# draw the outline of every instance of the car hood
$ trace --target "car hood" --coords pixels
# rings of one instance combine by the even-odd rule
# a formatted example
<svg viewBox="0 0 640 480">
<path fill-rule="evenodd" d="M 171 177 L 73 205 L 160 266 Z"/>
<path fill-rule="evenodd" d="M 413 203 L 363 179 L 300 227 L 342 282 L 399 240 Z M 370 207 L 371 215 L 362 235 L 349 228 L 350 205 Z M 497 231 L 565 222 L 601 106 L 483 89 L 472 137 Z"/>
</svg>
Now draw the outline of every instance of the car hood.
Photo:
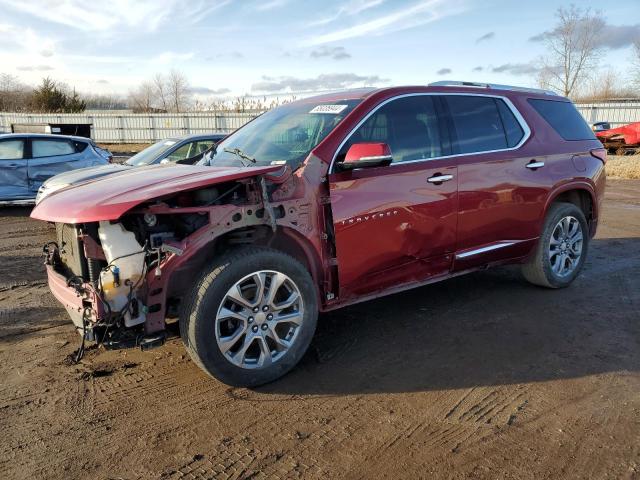
<svg viewBox="0 0 640 480">
<path fill-rule="evenodd" d="M 90 180 L 124 170 L 132 168 L 130 165 L 120 164 L 110 164 L 94 167 L 89 167 L 73 170 L 56 175 L 45 182 L 45 188 L 57 188 L 61 186 L 74 185 L 85 181 Z"/>
<path fill-rule="evenodd" d="M 42 200 L 31 213 L 32 218 L 53 222 L 68 223 L 79 223 L 118 219 L 129 210 L 144 202 L 182 191 L 186 191 L 220 183 L 269 173 L 281 170 L 282 166 L 250 167 L 215 167 L 166 164 L 127 169 L 83 183 L 61 189 Z"/>
</svg>

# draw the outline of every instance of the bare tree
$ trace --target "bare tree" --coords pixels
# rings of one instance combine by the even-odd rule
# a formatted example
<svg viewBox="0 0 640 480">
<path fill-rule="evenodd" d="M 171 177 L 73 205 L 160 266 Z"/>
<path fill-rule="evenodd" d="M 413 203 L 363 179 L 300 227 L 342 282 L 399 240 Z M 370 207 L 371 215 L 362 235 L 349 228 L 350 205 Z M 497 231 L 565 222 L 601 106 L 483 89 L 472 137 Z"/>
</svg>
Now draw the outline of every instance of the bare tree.
<svg viewBox="0 0 640 480">
<path fill-rule="evenodd" d="M 592 76 L 587 83 L 585 81 L 585 86 L 574 92 L 573 97 L 578 101 L 582 102 L 601 101 L 619 98 L 630 98 L 636 95 L 633 89 L 628 83 L 624 81 L 624 76 L 614 69 L 609 69 Z"/>
<path fill-rule="evenodd" d="M 156 104 L 157 102 L 159 108 L 165 111 L 169 110 L 168 87 L 165 78 L 161 73 L 158 73 L 153 77 L 152 82 L 156 99 Z"/>
<path fill-rule="evenodd" d="M 560 92 L 569 97 L 588 76 L 592 68 L 596 67 L 601 56 L 602 48 L 599 42 L 600 36 L 605 24 L 598 12 L 593 12 L 589 9 L 581 9 L 572 4 L 568 9 L 561 8 L 556 11 L 557 23 L 554 29 L 543 34 L 542 38 L 545 42 L 549 52 L 543 59 L 543 65 L 539 79 L 544 86 Z"/>
<path fill-rule="evenodd" d="M 129 93 L 128 102 L 130 106 L 134 111 L 139 112 L 146 113 L 154 111 L 155 85 L 151 82 L 147 81 L 138 86 L 137 88 Z"/>
<path fill-rule="evenodd" d="M 178 70 L 172 69 L 169 73 L 167 77 L 166 83 L 170 101 L 170 109 L 175 112 L 181 112 L 186 110 L 190 99 L 189 88 L 189 83 L 185 75 Z"/>
<path fill-rule="evenodd" d="M 633 65 L 634 63 L 634 82 L 638 90 L 640 90 L 640 39 L 635 41 L 634 46 Z"/>
<path fill-rule="evenodd" d="M 4 73 L 0 75 L 0 111 L 5 111 L 14 112 L 27 109 L 30 102 L 31 89 L 25 85 L 16 77 L 13 75 Z"/>
</svg>

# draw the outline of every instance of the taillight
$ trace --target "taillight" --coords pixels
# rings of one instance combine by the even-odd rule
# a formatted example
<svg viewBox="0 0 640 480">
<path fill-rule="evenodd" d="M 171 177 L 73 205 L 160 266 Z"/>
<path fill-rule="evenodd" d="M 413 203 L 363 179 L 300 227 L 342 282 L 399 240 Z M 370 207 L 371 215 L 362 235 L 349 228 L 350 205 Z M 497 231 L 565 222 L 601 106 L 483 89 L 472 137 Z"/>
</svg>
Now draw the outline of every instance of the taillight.
<svg viewBox="0 0 640 480">
<path fill-rule="evenodd" d="M 603 149 L 594 149 L 590 151 L 590 153 L 593 157 L 597 158 L 603 162 L 604 163 L 606 163 L 607 159 L 607 153 L 606 149 L 602 148 Z"/>
</svg>

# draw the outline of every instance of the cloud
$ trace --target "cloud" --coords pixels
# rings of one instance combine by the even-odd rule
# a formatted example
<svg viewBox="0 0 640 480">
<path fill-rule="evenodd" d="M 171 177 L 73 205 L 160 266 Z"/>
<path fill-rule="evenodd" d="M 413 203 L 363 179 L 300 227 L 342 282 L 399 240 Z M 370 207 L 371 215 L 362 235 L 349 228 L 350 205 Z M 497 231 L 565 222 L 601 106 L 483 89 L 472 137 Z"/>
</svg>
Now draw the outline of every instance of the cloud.
<svg viewBox="0 0 640 480">
<path fill-rule="evenodd" d="M 149 61 L 152 64 L 171 65 L 177 62 L 182 61 L 188 60 L 194 57 L 194 52 L 180 53 L 171 51 L 167 51 L 159 54 L 155 56 L 150 58 Z"/>
<path fill-rule="evenodd" d="M 17 70 L 21 71 L 30 72 L 37 71 L 41 72 L 54 70 L 53 69 L 53 67 L 46 65 L 37 65 L 33 66 L 20 66 L 16 67 Z"/>
<path fill-rule="evenodd" d="M 603 22 L 597 38 L 597 45 L 604 48 L 613 49 L 625 48 L 640 40 L 640 24 L 630 25 L 613 25 Z M 540 33 L 529 38 L 530 42 L 540 42 L 545 41 L 557 33 L 558 29 L 554 29 Z"/>
<path fill-rule="evenodd" d="M 329 24 L 336 20 L 341 19 L 347 16 L 355 15 L 383 4 L 385 0 L 352 0 L 343 3 L 333 15 L 308 23 L 307 26 L 319 26 Z"/>
<path fill-rule="evenodd" d="M 227 94 L 231 92 L 231 90 L 227 88 L 223 88 L 213 89 L 207 87 L 197 86 L 193 86 L 188 89 L 189 93 L 199 95 L 223 95 Z"/>
<path fill-rule="evenodd" d="M 495 36 L 495 32 L 491 31 L 493 32 L 489 32 L 476 39 L 476 44 L 480 43 L 480 42 L 493 39 Z"/>
<path fill-rule="evenodd" d="M 472 69 L 473 72 L 479 72 L 483 71 L 484 68 L 481 66 L 477 66 Z"/>
<path fill-rule="evenodd" d="M 601 46 L 612 49 L 624 48 L 630 46 L 640 40 L 640 24 L 632 25 L 610 25 L 606 24 L 601 32 L 599 42 Z"/>
<path fill-rule="evenodd" d="M 285 6 L 288 2 L 288 0 L 272 0 L 268 1 L 258 1 L 254 6 L 255 11 L 266 11 L 271 10 Z"/>
<path fill-rule="evenodd" d="M 341 89 L 365 86 L 370 86 L 388 82 L 390 80 L 382 78 L 377 75 L 367 76 L 358 75 L 353 73 L 338 73 L 334 74 L 322 74 L 314 78 L 298 78 L 289 76 L 279 77 L 273 77 L 263 76 L 262 81 L 255 83 L 251 86 L 251 90 L 255 92 L 275 93 L 276 92 L 300 92 Z"/>
<path fill-rule="evenodd" d="M 358 21 L 355 25 L 308 38 L 302 44 L 311 46 L 365 36 L 382 35 L 412 28 L 430 23 L 451 15 L 459 13 L 465 10 L 462 0 L 422 0 L 417 3 L 408 7 L 398 9 L 386 14 L 367 21 Z"/>
<path fill-rule="evenodd" d="M 330 57 L 335 60 L 339 60 L 344 59 L 351 58 L 351 55 L 346 51 L 344 47 L 332 47 L 322 46 L 315 50 L 311 51 L 310 56 L 314 58 Z"/>
<path fill-rule="evenodd" d="M 0 5 L 41 19 L 49 22 L 61 24 L 75 29 L 90 32 L 108 32 L 118 33 L 124 28 L 153 32 L 166 23 L 171 22 L 178 25 L 191 25 L 200 21 L 209 13 L 229 3 L 230 0 L 215 0 L 211 2 L 203 0 L 195 0 L 186 2 L 179 0 L 114 0 L 110 2 L 89 2 L 82 0 L 69 0 L 52 2 L 47 0 L 34 0 L 18 2 L 11 0 L 0 0 Z"/>
<path fill-rule="evenodd" d="M 439 75 L 445 75 L 453 73 L 451 72 L 453 71 L 449 68 L 442 68 L 436 72 L 438 76 Z"/>
<path fill-rule="evenodd" d="M 509 63 L 498 66 L 490 69 L 494 73 L 507 73 L 513 75 L 529 75 L 538 73 L 540 71 L 540 67 L 532 63 Z"/>
</svg>

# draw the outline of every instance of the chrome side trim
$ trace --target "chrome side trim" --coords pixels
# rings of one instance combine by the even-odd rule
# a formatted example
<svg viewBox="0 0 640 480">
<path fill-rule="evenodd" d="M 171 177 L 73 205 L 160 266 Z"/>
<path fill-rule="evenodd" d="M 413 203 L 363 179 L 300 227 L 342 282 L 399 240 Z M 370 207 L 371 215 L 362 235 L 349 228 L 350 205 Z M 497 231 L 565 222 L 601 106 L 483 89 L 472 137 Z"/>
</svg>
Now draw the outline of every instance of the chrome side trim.
<svg viewBox="0 0 640 480">
<path fill-rule="evenodd" d="M 473 250 L 464 252 L 460 254 L 456 254 L 456 259 L 461 259 L 473 256 L 495 250 L 513 245 L 517 242 L 514 241 L 506 241 L 490 245 Z"/>
<path fill-rule="evenodd" d="M 458 93 L 427 92 L 425 93 L 412 93 L 399 95 L 388 99 L 375 106 L 368 114 L 364 116 L 348 134 L 339 145 L 332 158 L 328 172 L 329 174 L 334 173 L 334 168 L 336 157 L 344 145 L 354 133 L 363 124 L 378 110 L 385 105 L 395 100 L 407 97 L 420 96 L 475 96 L 495 98 L 503 100 L 514 115 L 523 130 L 524 134 L 519 143 L 515 146 L 510 148 L 461 154 L 448 155 L 436 157 L 419 159 L 402 162 L 392 163 L 386 168 L 395 166 L 444 159 L 509 151 L 517 150 L 531 137 L 531 130 L 524 118 L 510 100 L 506 97 L 494 94 Z"/>
</svg>

